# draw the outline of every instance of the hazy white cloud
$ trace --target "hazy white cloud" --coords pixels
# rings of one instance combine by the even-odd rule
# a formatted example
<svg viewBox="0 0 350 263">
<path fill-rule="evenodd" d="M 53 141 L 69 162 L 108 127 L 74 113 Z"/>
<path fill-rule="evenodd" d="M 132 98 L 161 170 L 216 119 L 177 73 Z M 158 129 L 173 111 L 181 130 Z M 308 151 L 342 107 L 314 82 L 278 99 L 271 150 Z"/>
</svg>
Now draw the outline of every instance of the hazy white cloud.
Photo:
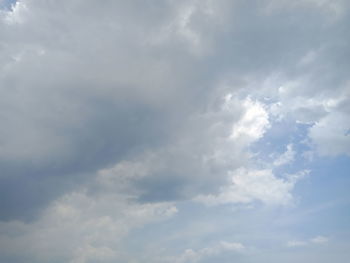
<svg viewBox="0 0 350 263">
<path fill-rule="evenodd" d="M 308 240 L 302 241 L 293 240 L 295 241 L 289 241 L 287 244 L 288 247 L 303 247 L 308 246 L 314 244 L 324 244 L 328 242 L 328 238 L 323 236 L 317 236 Z"/>
<path fill-rule="evenodd" d="M 287 246 L 290 247 L 299 247 L 306 246 L 308 243 L 304 241 L 288 241 Z"/>
<path fill-rule="evenodd" d="M 320 244 L 329 242 L 328 241 L 328 238 L 323 236 L 318 236 L 313 238 L 310 240 L 312 243 Z"/>
</svg>

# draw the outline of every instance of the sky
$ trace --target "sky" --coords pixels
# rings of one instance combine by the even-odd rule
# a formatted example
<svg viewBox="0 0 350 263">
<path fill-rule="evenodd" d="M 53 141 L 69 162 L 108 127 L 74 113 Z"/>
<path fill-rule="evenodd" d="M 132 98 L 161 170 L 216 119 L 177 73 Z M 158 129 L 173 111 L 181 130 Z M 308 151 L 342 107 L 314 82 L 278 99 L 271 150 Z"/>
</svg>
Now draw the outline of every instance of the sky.
<svg viewBox="0 0 350 263">
<path fill-rule="evenodd" d="M 310 263 L 346 262 L 350 257 L 350 4 L 348 0 L 132 0 L 128 1 L 114 0 L 0 0 L 0 263 L 227 263 Z"/>
</svg>

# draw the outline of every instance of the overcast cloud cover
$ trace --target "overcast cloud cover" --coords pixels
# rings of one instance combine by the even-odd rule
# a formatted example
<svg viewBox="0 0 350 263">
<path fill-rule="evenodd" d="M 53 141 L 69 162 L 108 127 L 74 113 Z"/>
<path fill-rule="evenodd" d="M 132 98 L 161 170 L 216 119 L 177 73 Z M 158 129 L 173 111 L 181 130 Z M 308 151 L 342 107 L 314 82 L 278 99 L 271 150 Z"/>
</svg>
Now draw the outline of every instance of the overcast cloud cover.
<svg viewBox="0 0 350 263">
<path fill-rule="evenodd" d="M 346 0 L 153 0 L 146 1 L 91 0 L 0 0 L 0 263 L 114 263 L 119 262 L 142 263 L 203 263 L 226 262 L 273 263 L 346 262 L 350 257 L 350 105 L 350 3 Z"/>
</svg>

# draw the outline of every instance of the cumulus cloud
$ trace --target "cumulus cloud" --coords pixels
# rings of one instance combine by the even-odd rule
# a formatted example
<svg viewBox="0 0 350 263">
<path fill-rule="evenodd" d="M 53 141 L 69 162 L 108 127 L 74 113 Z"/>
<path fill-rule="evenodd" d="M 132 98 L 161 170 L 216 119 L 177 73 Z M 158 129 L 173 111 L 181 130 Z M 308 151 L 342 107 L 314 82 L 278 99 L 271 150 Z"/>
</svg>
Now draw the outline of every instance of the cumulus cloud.
<svg viewBox="0 0 350 263">
<path fill-rule="evenodd" d="M 298 179 L 299 179 L 309 172 L 307 171 L 302 171 L 294 175 L 290 175 L 285 179 L 276 177 L 271 170 L 249 170 L 241 168 L 230 173 L 231 183 L 227 186 L 222 188 L 220 193 L 217 195 L 199 195 L 195 200 L 209 205 L 231 203 L 248 203 L 256 201 L 260 201 L 267 204 L 278 205 L 287 205 L 292 199 L 291 191 Z"/>
<path fill-rule="evenodd" d="M 349 109 L 346 105 L 349 100 L 349 91 L 348 84 L 343 84 L 335 90 L 331 91 L 325 88 L 319 92 L 313 91 L 312 94 L 299 94 L 294 99 L 293 97 L 303 85 L 310 85 L 308 80 L 301 80 L 278 88 L 278 102 L 271 105 L 270 110 L 271 115 L 276 116 L 279 120 L 288 118 L 292 118 L 298 123 L 309 125 L 308 134 L 308 138 L 313 146 L 316 153 L 325 156 L 335 156 L 345 154 L 349 155 L 347 148 L 349 141 L 347 134 L 348 129 Z"/>
<path fill-rule="evenodd" d="M 266 130 L 269 126 L 268 114 L 261 103 L 257 102 L 253 102 L 249 97 L 243 103 L 243 107 L 246 109 L 243 116 L 235 123 L 233 127 L 231 136 L 230 137 L 234 140 L 241 140 L 245 141 L 245 140 L 249 143 L 253 142 L 261 138 Z"/>
</svg>

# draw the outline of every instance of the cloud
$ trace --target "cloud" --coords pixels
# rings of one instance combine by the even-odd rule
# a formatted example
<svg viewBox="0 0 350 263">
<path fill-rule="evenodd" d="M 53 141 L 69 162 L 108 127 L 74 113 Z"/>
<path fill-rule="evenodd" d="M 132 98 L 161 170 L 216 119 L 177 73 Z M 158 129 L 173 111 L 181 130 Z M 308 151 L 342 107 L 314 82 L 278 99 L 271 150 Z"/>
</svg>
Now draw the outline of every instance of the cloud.
<svg viewBox="0 0 350 263">
<path fill-rule="evenodd" d="M 289 241 L 287 244 L 288 247 L 303 247 L 308 246 L 314 244 L 323 244 L 327 243 L 329 239 L 327 237 L 321 236 L 317 236 L 315 237 L 305 241 Z"/>
<path fill-rule="evenodd" d="M 261 138 L 266 130 L 269 126 L 268 114 L 261 103 L 257 102 L 253 102 L 249 97 L 243 103 L 243 105 L 246 109 L 244 114 L 238 122 L 234 124 L 231 136 L 232 140 L 246 140 L 250 143 L 255 141 Z"/>
<path fill-rule="evenodd" d="M 349 107 L 348 44 L 349 4 L 345 1 L 316 1 L 312 0 L 284 1 L 267 0 L 259 1 L 200 1 L 192 0 L 170 1 L 67 1 L 19 0 L 13 6 L 0 9 L 0 224 L 1 260 L 5 262 L 131 262 L 147 256 L 150 262 L 162 253 L 174 254 L 169 248 L 149 252 L 146 247 L 150 242 L 135 241 L 133 233 L 143 231 L 152 224 L 171 220 L 199 201 L 212 207 L 199 209 L 217 209 L 219 204 L 246 205 L 258 202 L 264 205 L 287 205 L 291 203 L 296 182 L 309 172 L 299 161 L 297 154 L 303 146 L 313 156 L 330 156 L 349 155 Z M 245 250 L 241 243 L 220 243 L 210 247 L 210 239 L 203 249 L 188 250 L 181 258 L 196 261 L 223 253 Z M 283 142 L 271 135 L 282 122 L 290 126 L 282 132 Z M 261 161 L 265 144 L 269 146 L 265 155 L 274 157 L 269 166 Z M 287 145 L 286 151 L 277 157 L 272 155 L 282 145 Z M 142 243 L 137 256 L 131 248 L 138 242 Z M 179 230 L 181 223 L 169 222 L 170 226 Z M 297 125 L 302 125 L 306 131 L 300 135 Z M 322 237 L 305 243 L 322 243 Z M 196 247 L 181 240 L 188 247 Z M 181 251 L 178 243 L 174 250 Z"/>
<path fill-rule="evenodd" d="M 336 112 L 329 115 L 318 122 L 309 130 L 309 135 L 316 147 L 317 151 L 322 155 L 326 155 L 335 156 L 339 155 L 344 154 L 350 155 L 349 146 L 350 148 L 350 137 L 347 133 L 349 124 L 347 124 L 349 115 L 340 112 Z"/>
<path fill-rule="evenodd" d="M 287 244 L 288 247 L 300 247 L 305 246 L 309 243 L 302 241 L 289 241 Z"/>
<path fill-rule="evenodd" d="M 169 219 L 177 213 L 177 208 L 172 203 L 140 204 L 133 202 L 128 197 L 106 189 L 103 194 L 96 196 L 88 195 L 88 190 L 83 188 L 79 191 L 64 195 L 48 207 L 37 221 L 33 223 L 25 223 L 17 221 L 2 222 L 0 226 L 2 233 L 0 240 L 2 258 L 9 261 L 18 260 L 30 262 L 67 261 L 72 263 L 97 261 L 102 262 L 114 262 L 129 257 L 122 248 L 122 243 L 130 230 L 151 223 Z M 18 255 L 18 250 L 22 251 Z"/>
<path fill-rule="evenodd" d="M 220 258 L 223 254 L 228 253 L 239 253 L 245 250 L 245 246 L 240 243 L 233 243 L 222 241 L 220 243 L 211 247 L 203 248 L 196 251 L 191 249 L 189 249 L 185 250 L 183 254 L 177 258 L 174 262 L 179 263 L 181 263 L 202 262 L 202 260 L 208 258 L 218 257 Z"/>
<path fill-rule="evenodd" d="M 275 22 L 281 14 L 290 15 L 289 8 L 272 9 L 267 16 L 264 9 L 276 2 L 265 1 L 261 4 L 224 1 L 217 3 L 208 0 L 201 3 L 193 1 L 142 4 L 117 2 L 100 5 L 75 1 L 58 3 L 28 0 L 17 2 L 13 10 L 3 11 L 1 29 L 2 41 L 1 62 L 2 72 L 0 79 L 3 90 L 1 98 L 2 125 L 0 154 L 2 170 L 2 219 L 32 219 L 51 201 L 89 179 L 100 169 L 113 166 L 120 161 L 136 158 L 139 152 L 165 152 L 169 159 L 190 152 L 184 159 L 190 167 L 196 157 L 227 164 L 230 160 L 234 169 L 245 162 L 246 146 L 260 139 L 271 125 L 269 108 L 260 97 L 261 92 L 281 102 L 283 106 L 277 114 L 309 115 L 308 120 L 316 125 L 310 131 L 310 136 L 322 153 L 329 141 L 337 140 L 338 149 L 332 150 L 333 154 L 343 153 L 347 136 L 343 136 L 343 129 L 329 131 L 319 135 L 317 127 L 321 124 L 318 107 L 325 107 L 311 101 L 321 80 L 314 81 L 315 72 L 301 65 L 295 69 L 295 63 L 315 49 L 316 58 L 307 63 L 321 65 L 319 59 L 327 62 L 327 70 L 336 62 L 335 58 L 326 60 L 332 53 L 332 43 L 322 37 L 326 34 L 317 30 L 327 14 L 317 13 L 309 21 L 308 33 L 300 31 L 297 22 L 289 24 L 285 21 Z M 204 178 L 210 178 L 208 168 L 188 168 L 183 165 L 184 171 L 161 172 L 161 174 L 174 174 L 179 187 L 186 185 L 187 178 L 179 178 L 176 174 L 205 174 Z M 282 84 L 297 83 L 297 85 L 286 85 L 287 92 L 279 92 L 275 83 L 261 88 L 261 82 L 276 74 L 280 76 L 276 81 Z M 231 93 L 231 101 L 226 102 L 232 110 L 217 110 L 221 98 Z M 296 79 L 289 76 L 291 71 L 306 72 Z M 160 198 L 148 195 L 146 190 L 143 199 L 154 200 Z M 16 195 L 12 189 L 21 186 L 21 196 Z M 223 138 L 231 130 L 231 144 Z M 299 114 L 302 105 L 309 114 Z M 215 164 L 209 169 L 224 171 Z M 296 43 L 299 35 L 305 37 L 304 41 Z M 320 96 L 324 99 L 328 94 L 321 91 Z M 319 85 L 322 91 L 326 91 L 326 85 Z M 140 185 L 149 185 L 146 178 Z M 202 154 L 199 145 L 205 145 Z M 341 119 L 347 119 L 346 111 Z M 224 181 L 220 175 L 218 184 Z M 320 48 L 316 43 L 325 43 Z M 174 198 L 180 194 L 175 190 Z M 318 5 L 311 3 L 310 8 Z M 189 141 L 188 147 L 182 146 Z M 216 148 L 210 153 L 210 147 Z M 298 44 L 298 49 L 291 48 Z"/>
<path fill-rule="evenodd" d="M 312 243 L 319 244 L 326 243 L 328 242 L 328 238 L 323 236 L 318 236 L 316 237 L 315 237 L 310 240 Z"/>
<path fill-rule="evenodd" d="M 271 170 L 249 170 L 241 168 L 230 173 L 231 183 L 227 186 L 222 188 L 218 195 L 201 195 L 196 197 L 195 200 L 210 205 L 230 203 L 248 203 L 256 201 L 260 201 L 266 204 L 277 205 L 288 205 L 292 200 L 291 191 L 298 179 L 302 178 L 309 171 L 302 171 L 299 173 L 294 175 L 290 175 L 285 179 L 276 177 Z"/>
<path fill-rule="evenodd" d="M 274 160 L 273 165 L 276 166 L 280 166 L 288 164 L 294 161 L 295 155 L 296 154 L 294 150 L 293 151 L 293 146 L 292 144 L 288 144 L 286 148 L 287 148 L 286 151 L 277 158 Z"/>
<path fill-rule="evenodd" d="M 164 143 L 177 133 L 186 122 L 187 114 L 192 112 L 194 106 L 191 93 L 197 88 L 187 88 L 199 84 L 193 74 L 188 75 L 182 65 L 196 63 L 185 55 L 174 54 L 178 61 L 163 56 L 156 58 L 153 54 L 160 46 L 149 45 L 143 35 L 147 32 L 160 30 L 161 26 L 176 18 L 169 13 L 177 12 L 176 7 L 166 5 L 162 7 L 140 6 L 115 4 L 108 6 L 95 6 L 91 2 L 80 6 L 77 2 L 56 4 L 37 1 L 18 2 L 14 10 L 7 12 L 5 16 L 14 17 L 20 16 L 24 23 L 2 24 L 3 44 L 1 86 L 5 89 L 1 98 L 2 124 L 2 132 L 0 153 L 3 172 L 2 180 L 4 207 L 1 219 L 22 218 L 32 218 L 36 211 L 42 209 L 48 202 L 66 191 L 87 180 L 98 170 L 127 158 L 134 152 L 153 148 Z M 141 21 L 130 22 L 127 16 L 121 16 L 118 20 L 110 10 L 123 10 L 147 22 L 142 30 L 135 29 Z M 4 189 L 16 188 L 23 181 L 30 181 L 22 184 L 21 196 L 15 196 L 14 190 L 9 193 Z M 169 15 L 152 22 L 148 18 L 167 10 Z M 41 184 L 47 194 L 38 194 L 38 184 L 30 183 L 41 179 Z M 139 8 L 149 11 L 149 17 L 138 16 Z M 57 10 L 56 14 L 48 15 L 44 10 Z M 105 19 L 98 19 L 98 12 L 105 13 Z M 12 212 L 14 201 L 18 204 L 18 210 Z M 171 49 L 166 42 L 162 48 Z M 68 10 L 77 10 L 73 16 Z M 26 6 L 26 11 L 22 14 L 22 6 Z M 56 25 L 62 23 L 62 28 Z"/>
</svg>

